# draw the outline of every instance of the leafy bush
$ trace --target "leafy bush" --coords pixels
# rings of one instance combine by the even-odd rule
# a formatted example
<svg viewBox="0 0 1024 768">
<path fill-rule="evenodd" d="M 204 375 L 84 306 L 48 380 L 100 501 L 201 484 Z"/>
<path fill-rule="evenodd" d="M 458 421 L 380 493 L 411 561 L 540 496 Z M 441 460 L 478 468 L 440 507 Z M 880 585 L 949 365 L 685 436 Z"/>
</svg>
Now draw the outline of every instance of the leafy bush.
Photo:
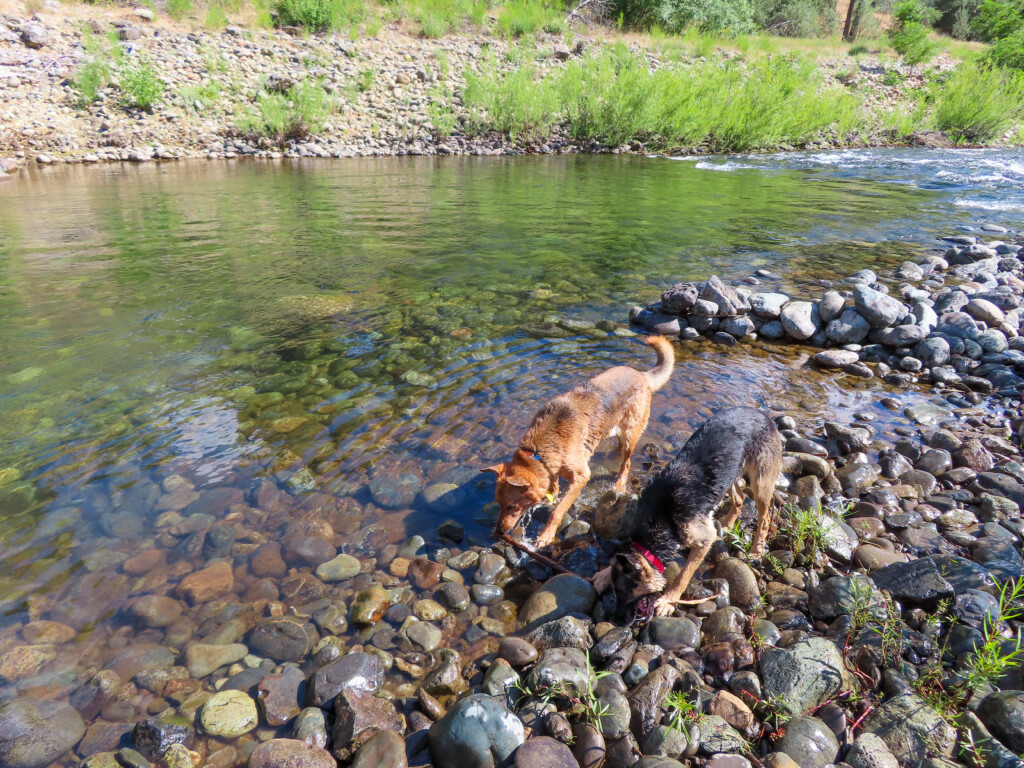
<svg viewBox="0 0 1024 768">
<path fill-rule="evenodd" d="M 972 36 L 972 22 L 978 11 L 982 0 L 934 0 L 934 5 L 939 14 L 936 26 L 940 29 L 960 39 L 966 39 Z"/>
<path fill-rule="evenodd" d="M 552 7 L 547 3 L 537 0 L 512 0 L 500 10 L 497 20 L 498 28 L 506 38 L 514 38 L 534 34 L 542 30 L 553 33 L 560 33 L 564 27 L 564 11 Z"/>
<path fill-rule="evenodd" d="M 262 92 L 258 95 L 255 111 L 238 122 L 238 127 L 244 132 L 260 134 L 282 140 L 290 138 L 301 138 L 323 131 L 333 106 L 320 82 L 303 81 L 291 87 L 286 94 Z"/>
<path fill-rule="evenodd" d="M 997 66 L 1016 70 L 1024 71 L 1024 26 L 1010 35 L 996 41 L 989 50 L 987 56 L 988 61 Z"/>
<path fill-rule="evenodd" d="M 936 20 L 938 13 L 935 9 L 925 7 L 916 0 L 905 0 L 894 7 L 894 22 L 888 33 L 890 44 L 903 59 L 904 63 L 910 66 L 927 61 L 936 53 L 937 45 L 928 38 L 929 26 Z"/>
<path fill-rule="evenodd" d="M 358 0 L 275 0 L 273 7 L 276 14 L 276 25 L 281 26 L 291 26 L 304 27 L 314 31 L 325 31 L 331 29 L 343 29 L 361 20 L 366 14 L 366 6 Z"/>
<path fill-rule="evenodd" d="M 817 0 L 756 0 L 754 8 L 754 19 L 758 26 L 774 34 L 790 37 L 806 37 L 829 36 L 835 32 L 838 26 L 838 18 L 834 4 Z"/>
<path fill-rule="evenodd" d="M 1024 27 L 1024 0 L 1011 0 L 1007 1 L 993 0 L 984 0 L 971 23 L 971 28 L 975 36 L 985 42 L 992 42 L 1012 36 L 1016 32 Z"/>
<path fill-rule="evenodd" d="M 142 110 L 151 110 L 154 105 L 161 100 L 166 87 L 151 60 L 146 57 L 140 56 L 135 59 L 126 63 L 120 71 L 120 87 L 123 95 L 122 102 L 124 106 Z"/>
<path fill-rule="evenodd" d="M 1002 70 L 982 67 L 972 63 L 962 65 L 952 72 L 945 83 L 934 87 L 934 119 L 937 128 L 947 133 L 958 143 L 980 143 L 989 141 L 1008 131 L 1016 121 L 1024 118 L 1024 80 Z"/>
<path fill-rule="evenodd" d="M 677 33 L 688 27 L 693 27 L 704 33 L 746 34 L 755 30 L 754 9 L 750 0 L 617 0 L 616 11 L 625 26 L 640 29 L 660 28 L 664 32 Z"/>
<path fill-rule="evenodd" d="M 85 62 L 73 76 L 71 81 L 72 85 L 79 95 L 80 102 L 85 105 L 95 102 L 99 99 L 99 92 L 109 84 L 111 74 L 109 65 L 104 61 L 90 60 Z"/>
<path fill-rule="evenodd" d="M 848 55 L 855 57 L 861 55 L 868 53 L 869 49 L 867 45 L 861 44 L 853 45 L 848 52 Z"/>
</svg>

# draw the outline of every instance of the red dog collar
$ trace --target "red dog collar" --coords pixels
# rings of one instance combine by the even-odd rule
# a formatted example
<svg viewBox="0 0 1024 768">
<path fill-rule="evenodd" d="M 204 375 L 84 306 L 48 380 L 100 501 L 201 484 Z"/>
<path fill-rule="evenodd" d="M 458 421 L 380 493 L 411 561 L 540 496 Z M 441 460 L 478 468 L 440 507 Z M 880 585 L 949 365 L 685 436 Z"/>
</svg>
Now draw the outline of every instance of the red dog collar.
<svg viewBox="0 0 1024 768">
<path fill-rule="evenodd" d="M 649 550 L 636 542 L 632 542 L 632 546 L 637 553 L 644 557 L 660 574 L 664 574 L 665 567 L 661 560 Z"/>
</svg>

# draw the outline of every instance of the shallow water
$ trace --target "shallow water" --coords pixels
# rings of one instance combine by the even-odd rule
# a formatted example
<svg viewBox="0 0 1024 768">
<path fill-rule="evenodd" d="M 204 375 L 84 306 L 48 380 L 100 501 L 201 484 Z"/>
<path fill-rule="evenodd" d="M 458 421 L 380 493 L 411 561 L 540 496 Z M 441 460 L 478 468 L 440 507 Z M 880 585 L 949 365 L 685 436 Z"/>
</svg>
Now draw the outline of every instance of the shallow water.
<svg viewBox="0 0 1024 768">
<path fill-rule="evenodd" d="M 76 627 L 110 621 L 126 598 L 123 591 L 98 589 L 83 573 L 116 573 L 121 560 L 153 543 L 160 515 L 203 513 L 222 519 L 232 503 L 258 506 L 269 496 L 286 509 L 311 497 L 279 491 L 316 485 L 315 504 L 329 499 L 354 547 L 365 526 L 380 522 L 392 542 L 419 532 L 430 540 L 440 522 L 454 517 L 475 540 L 486 541 L 491 524 L 483 510 L 494 489 L 476 470 L 508 455 L 540 402 L 613 364 L 653 365 L 653 354 L 634 339 L 615 335 L 632 303 L 650 301 L 677 279 L 741 278 L 762 267 L 784 275 L 775 286 L 817 297 L 816 278 L 839 278 L 865 266 L 881 270 L 922 254 L 922 245 L 963 225 L 1019 225 L 1024 203 L 1024 152 L 887 150 L 699 159 L 584 157 L 347 160 L 276 165 L 247 163 L 49 169 L 0 186 L 0 610 L 6 624 L 70 602 L 81 608 Z M 877 404 L 883 383 L 816 375 L 794 347 L 719 348 L 697 343 L 681 347 L 673 381 L 655 397 L 647 441 L 674 448 L 714 409 L 729 404 L 760 404 L 798 413 L 805 424 L 863 409 L 895 423 Z M 615 465 L 610 443 L 595 461 L 606 473 Z M 592 321 L 600 327 L 574 329 L 565 319 Z M 174 492 L 180 475 L 196 490 Z"/>
</svg>

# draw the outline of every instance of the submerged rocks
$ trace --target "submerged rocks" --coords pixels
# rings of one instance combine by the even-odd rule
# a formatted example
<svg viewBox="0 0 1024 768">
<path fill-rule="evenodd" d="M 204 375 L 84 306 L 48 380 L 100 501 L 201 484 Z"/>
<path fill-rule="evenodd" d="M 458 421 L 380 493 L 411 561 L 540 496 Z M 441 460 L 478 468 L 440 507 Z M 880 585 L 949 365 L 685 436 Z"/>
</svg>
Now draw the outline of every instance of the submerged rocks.
<svg viewBox="0 0 1024 768">
<path fill-rule="evenodd" d="M 336 768 L 337 762 L 327 750 L 295 739 L 273 739 L 257 746 L 250 756 L 246 768 Z"/>
<path fill-rule="evenodd" d="M 76 744 L 85 732 L 85 725 L 80 714 L 65 703 L 21 697 L 0 705 L 0 764 L 8 768 L 45 768 L 58 760 Z"/>
</svg>

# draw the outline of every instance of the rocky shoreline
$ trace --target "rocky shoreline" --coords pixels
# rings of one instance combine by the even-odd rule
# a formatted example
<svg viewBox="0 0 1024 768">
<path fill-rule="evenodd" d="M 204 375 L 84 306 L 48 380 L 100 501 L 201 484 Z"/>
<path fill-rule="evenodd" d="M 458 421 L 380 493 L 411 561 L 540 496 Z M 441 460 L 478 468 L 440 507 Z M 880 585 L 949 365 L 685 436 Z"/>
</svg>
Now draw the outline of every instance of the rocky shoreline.
<svg viewBox="0 0 1024 768">
<path fill-rule="evenodd" d="M 668 323 L 718 334 L 776 323 L 787 333 L 821 320 L 802 342 L 839 343 L 828 328 L 870 326 L 874 310 L 901 307 L 865 332 L 876 349 L 836 347 L 891 383 L 932 385 L 932 403 L 904 408 L 898 393 L 881 402 L 905 418 L 889 432 L 878 431 L 871 412 L 858 413 L 853 424 L 803 425 L 790 414 L 774 413 L 784 439 L 789 472 L 768 557 L 747 559 L 753 510 L 717 543 L 686 597 L 707 601 L 641 628 L 616 626 L 587 579 L 604 565 L 629 526 L 633 497 L 608 493 L 568 517 L 552 556 L 573 574 L 556 575 L 510 548 L 474 544 L 455 521 L 400 543 L 381 524 L 364 525 L 350 498 L 319 491 L 302 473 L 267 479 L 248 490 L 225 487 L 201 494 L 183 475 L 167 476 L 152 495 L 158 510 L 150 545 L 130 552 L 99 548 L 61 597 L 28 597 L 26 615 L 0 630 L 0 761 L 8 768 L 149 766 L 230 768 L 377 766 L 606 768 L 897 766 L 1024 766 L 1024 665 L 1019 654 L 1024 486 L 1019 440 L 1024 429 L 1014 321 L 1024 288 L 1020 261 L 988 250 L 1017 247 L 1006 232 L 1000 245 L 955 239 L 951 247 L 900 268 L 894 280 L 859 273 L 814 303 L 711 281 L 666 290 L 659 309 L 685 309 L 687 318 L 634 311 L 634 318 L 663 333 Z M 903 365 L 938 338 L 949 345 L 950 364 Z M 631 482 L 634 492 L 669 455 L 650 444 Z M 373 478 L 373 499 L 401 491 L 401 478 Z M 883 340 L 917 327 L 922 337 L 894 347 Z M 110 512 L 103 525 L 131 525 L 134 518 Z"/>
<path fill-rule="evenodd" d="M 568 46 L 562 36 L 540 35 L 535 52 L 525 54 L 517 43 L 486 33 L 429 40 L 407 34 L 399 25 L 389 24 L 377 36 L 352 42 L 337 35 L 302 37 L 265 29 L 231 26 L 222 31 L 185 28 L 152 16 L 148 9 L 62 6 L 53 1 L 36 15 L 0 14 L 0 176 L 36 164 L 170 161 L 185 158 L 219 159 L 420 155 L 503 155 L 593 152 L 648 152 L 642 141 L 619 146 L 577 141 L 563 129 L 544 140 L 493 135 L 468 136 L 462 127 L 467 115 L 460 96 L 467 72 L 477 72 L 490 61 L 510 72 L 528 54 L 541 74 L 607 42 L 578 30 Z M 319 80 L 338 107 L 317 135 L 281 141 L 244 133 L 238 126 L 263 94 L 310 78 Z M 97 102 L 84 105 L 72 82 L 78 69 L 97 54 L 86 51 L 87 39 L 104 40 L 113 34 L 120 56 L 152 61 L 164 86 L 163 98 L 147 110 L 124 108 L 116 80 L 99 91 Z M 844 56 L 818 62 L 829 87 L 858 87 L 872 103 L 895 103 L 905 89 L 921 86 L 925 79 L 916 71 L 869 56 L 857 60 Z M 443 136 L 433 123 L 439 103 L 450 109 L 455 132 Z M 925 146 L 952 146 L 941 134 L 931 133 L 917 137 Z M 652 69 L 662 65 L 660 50 L 643 51 Z M 862 137 L 855 146 L 885 145 L 886 139 Z M 935 65 L 939 72 L 954 67 L 954 61 L 941 57 Z M 898 85 L 886 84 L 887 73 L 896 73 Z M 721 50 L 714 55 L 726 59 L 734 55 Z M 828 148 L 819 141 L 806 149 Z"/>
</svg>

